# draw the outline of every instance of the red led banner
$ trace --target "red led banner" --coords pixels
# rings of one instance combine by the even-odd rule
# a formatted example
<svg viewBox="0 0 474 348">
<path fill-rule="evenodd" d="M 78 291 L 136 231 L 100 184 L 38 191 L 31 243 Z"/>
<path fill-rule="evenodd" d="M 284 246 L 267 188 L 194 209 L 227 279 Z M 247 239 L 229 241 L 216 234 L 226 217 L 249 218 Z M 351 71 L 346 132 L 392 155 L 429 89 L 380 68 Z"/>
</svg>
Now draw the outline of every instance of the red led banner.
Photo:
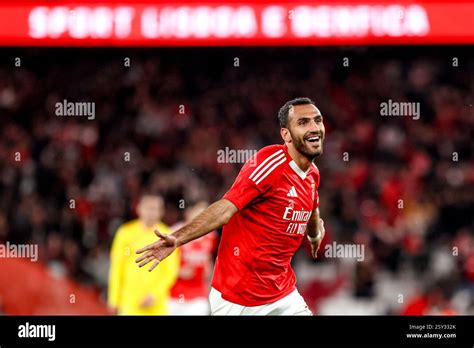
<svg viewBox="0 0 474 348">
<path fill-rule="evenodd" d="M 464 2 L 404 2 L 398 3 L 376 2 L 361 3 L 350 1 L 346 3 L 285 2 L 263 3 L 195 4 L 144 2 L 139 3 L 47 2 L 43 5 L 10 3 L 0 3 L 0 45 L 21 46 L 49 45 L 80 46 L 154 46 L 216 45 L 342 45 L 442 43 L 466 44 L 474 42 L 474 3 Z"/>
</svg>

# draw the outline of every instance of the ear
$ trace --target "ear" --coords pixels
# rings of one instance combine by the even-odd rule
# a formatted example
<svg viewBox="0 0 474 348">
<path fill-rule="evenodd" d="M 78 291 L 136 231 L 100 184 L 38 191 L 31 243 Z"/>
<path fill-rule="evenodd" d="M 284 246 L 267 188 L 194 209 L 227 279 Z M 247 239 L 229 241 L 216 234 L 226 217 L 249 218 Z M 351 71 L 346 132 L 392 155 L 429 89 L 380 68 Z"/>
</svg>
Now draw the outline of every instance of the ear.
<svg viewBox="0 0 474 348">
<path fill-rule="evenodd" d="M 290 143 L 292 142 L 291 135 L 288 129 L 286 128 L 281 128 L 280 131 L 281 136 L 285 143 Z"/>
</svg>

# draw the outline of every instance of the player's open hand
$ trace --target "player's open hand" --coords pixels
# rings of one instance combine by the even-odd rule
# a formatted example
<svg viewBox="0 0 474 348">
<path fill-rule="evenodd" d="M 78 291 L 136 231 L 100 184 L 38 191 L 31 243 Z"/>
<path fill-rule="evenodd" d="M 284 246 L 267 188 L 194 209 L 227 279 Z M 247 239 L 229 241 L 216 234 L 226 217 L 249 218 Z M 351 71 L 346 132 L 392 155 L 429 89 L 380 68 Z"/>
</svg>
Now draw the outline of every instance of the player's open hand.
<svg viewBox="0 0 474 348">
<path fill-rule="evenodd" d="M 152 265 L 149 270 L 150 272 L 157 267 L 159 263 L 167 257 L 175 250 L 177 246 L 177 242 L 176 237 L 160 233 L 158 230 L 154 230 L 155 234 L 159 237 L 159 240 L 140 249 L 135 252 L 139 254 L 145 253 L 134 261 L 139 264 L 139 267 L 142 267 L 153 261 L 155 262 Z"/>
<path fill-rule="evenodd" d="M 314 242 L 311 243 L 311 253 L 314 259 L 318 258 L 317 257 L 317 253 L 319 249 L 321 243 L 324 238 L 325 234 L 324 221 L 320 217 L 319 222 L 319 237 L 318 241 Z"/>
</svg>

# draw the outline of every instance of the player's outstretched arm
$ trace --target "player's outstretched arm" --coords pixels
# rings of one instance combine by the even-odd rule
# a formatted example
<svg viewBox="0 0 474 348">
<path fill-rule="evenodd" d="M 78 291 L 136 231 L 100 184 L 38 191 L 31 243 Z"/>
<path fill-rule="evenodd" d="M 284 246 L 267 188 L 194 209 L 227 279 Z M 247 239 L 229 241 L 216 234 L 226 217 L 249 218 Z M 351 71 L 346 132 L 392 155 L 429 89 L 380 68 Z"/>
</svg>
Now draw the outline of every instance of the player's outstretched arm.
<svg viewBox="0 0 474 348">
<path fill-rule="evenodd" d="M 144 254 L 135 260 L 142 267 L 153 261 L 154 261 L 149 271 L 153 270 L 160 262 L 168 256 L 178 247 L 202 236 L 226 224 L 237 211 L 237 207 L 227 199 L 221 199 L 211 205 L 188 224 L 169 235 L 164 235 L 157 231 L 154 232 L 159 238 L 159 240 L 136 251 L 137 254 Z"/>
</svg>

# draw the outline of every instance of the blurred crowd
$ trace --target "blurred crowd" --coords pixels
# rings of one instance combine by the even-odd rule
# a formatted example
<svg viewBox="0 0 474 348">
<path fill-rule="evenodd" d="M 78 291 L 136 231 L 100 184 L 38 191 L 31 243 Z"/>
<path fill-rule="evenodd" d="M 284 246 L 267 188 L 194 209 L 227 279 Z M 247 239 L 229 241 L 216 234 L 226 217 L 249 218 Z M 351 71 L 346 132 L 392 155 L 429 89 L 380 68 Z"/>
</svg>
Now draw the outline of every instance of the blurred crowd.
<svg viewBox="0 0 474 348">
<path fill-rule="evenodd" d="M 320 205 L 327 232 L 325 243 L 364 244 L 364 260 L 325 257 L 323 244 L 320 257 L 313 261 L 305 245 L 293 260 L 301 293 L 316 314 L 474 314 L 474 116 L 473 107 L 474 67 L 461 47 L 442 51 L 432 47 L 364 48 L 289 48 L 69 49 L 6 50 L 0 61 L 0 241 L 39 244 L 41 261 L 56 275 L 70 278 L 107 294 L 110 245 L 119 225 L 136 217 L 136 206 L 143 189 L 160 193 L 165 201 L 163 221 L 170 226 L 182 220 L 187 202 L 218 200 L 230 186 L 243 163 L 221 163 L 216 159 L 219 149 L 254 150 L 280 141 L 277 111 L 288 99 L 305 95 L 314 100 L 324 116 L 326 135 L 323 155 L 315 161 L 321 171 Z M 380 116 L 380 104 L 389 100 L 420 103 L 420 118 Z M 56 102 L 95 102 L 95 118 L 55 116 Z M 459 65 L 453 63 L 452 55 L 459 55 Z M 15 57 L 20 57 L 21 65 L 15 67 Z"/>
</svg>

